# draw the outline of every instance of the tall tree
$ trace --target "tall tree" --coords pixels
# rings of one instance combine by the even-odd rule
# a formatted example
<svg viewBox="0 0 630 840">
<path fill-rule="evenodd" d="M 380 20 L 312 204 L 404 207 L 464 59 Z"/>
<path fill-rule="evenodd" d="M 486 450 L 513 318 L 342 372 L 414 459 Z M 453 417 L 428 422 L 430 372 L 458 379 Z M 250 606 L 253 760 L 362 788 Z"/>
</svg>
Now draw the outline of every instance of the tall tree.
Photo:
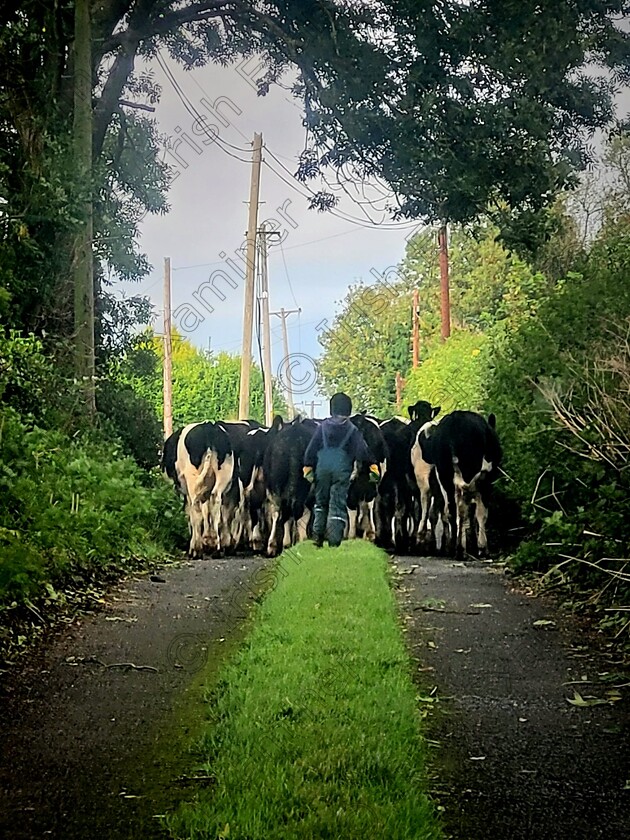
<svg viewBox="0 0 630 840">
<path fill-rule="evenodd" d="M 266 65 L 258 84 L 262 94 L 287 71 L 299 71 L 294 93 L 303 100 L 311 147 L 297 171 L 302 179 L 329 167 L 338 172 L 354 165 L 356 177 L 375 174 L 385 178 L 399 196 L 391 209 L 401 215 L 462 221 L 491 208 L 499 215 L 517 210 L 522 236 L 531 236 L 531 220 L 584 162 L 587 133 L 612 121 L 611 96 L 615 83 L 628 77 L 628 36 L 617 27 L 614 18 L 629 10 L 626 0 L 481 0 L 447 3 L 442 0 L 382 0 L 370 3 L 317 0 L 92 0 L 95 230 L 97 255 L 105 257 L 115 271 L 139 274 L 147 268 L 133 243 L 141 214 L 166 210 L 167 169 L 157 161 L 158 138 L 153 121 L 127 109 L 123 101 L 156 102 L 160 93 L 141 65 L 163 50 L 188 69 L 258 53 Z M 68 140 L 73 114 L 73 0 L 7 0 L 0 11 L 0 196 L 7 204 L 0 219 L 2 256 L 0 283 L 13 293 L 13 314 L 19 323 L 71 332 L 71 296 L 67 284 L 70 244 L 77 226 L 77 198 L 81 193 Z M 330 206 L 331 194 L 313 193 L 314 206 Z M 118 249 L 110 244 L 122 235 Z"/>
</svg>

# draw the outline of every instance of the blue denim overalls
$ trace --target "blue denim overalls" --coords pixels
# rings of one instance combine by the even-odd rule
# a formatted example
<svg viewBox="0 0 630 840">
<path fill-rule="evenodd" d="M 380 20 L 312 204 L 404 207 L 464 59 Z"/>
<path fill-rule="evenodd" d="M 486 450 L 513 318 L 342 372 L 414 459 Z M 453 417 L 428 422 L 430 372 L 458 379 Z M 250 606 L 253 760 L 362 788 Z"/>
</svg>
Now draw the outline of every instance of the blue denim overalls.
<svg viewBox="0 0 630 840">
<path fill-rule="evenodd" d="M 313 533 L 315 541 L 322 541 L 327 529 L 329 545 L 333 547 L 340 546 L 347 523 L 347 502 L 350 480 L 353 467 L 353 459 L 343 448 L 354 432 L 354 426 L 348 422 L 349 428 L 338 446 L 328 446 L 325 429 L 322 429 L 323 445 L 317 455 L 317 464 L 315 472 L 315 499 Z"/>
</svg>

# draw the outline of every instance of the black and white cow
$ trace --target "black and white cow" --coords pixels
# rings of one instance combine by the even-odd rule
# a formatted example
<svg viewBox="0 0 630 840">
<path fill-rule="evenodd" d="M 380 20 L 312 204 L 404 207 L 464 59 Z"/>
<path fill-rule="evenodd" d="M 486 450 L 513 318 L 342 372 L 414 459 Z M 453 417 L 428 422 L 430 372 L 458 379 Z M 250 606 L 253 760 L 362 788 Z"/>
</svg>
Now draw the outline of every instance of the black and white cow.
<svg viewBox="0 0 630 840">
<path fill-rule="evenodd" d="M 201 556 L 205 549 L 212 551 L 221 549 L 221 510 L 224 492 L 231 484 L 234 472 L 234 456 L 228 435 L 220 425 L 211 422 L 191 423 L 168 438 L 163 447 L 162 469 L 174 482 L 177 490 L 184 496 L 191 537 L 189 551 L 192 556 Z"/>
<path fill-rule="evenodd" d="M 182 429 L 178 429 L 169 436 L 164 442 L 161 459 L 161 467 L 164 472 L 174 483 L 177 492 L 182 493 L 182 489 L 176 469 L 177 453 L 178 442 L 181 435 Z"/>
<path fill-rule="evenodd" d="M 363 463 L 359 465 L 355 463 L 348 494 L 348 539 L 355 539 L 358 532 L 366 539 L 374 541 L 376 537 L 376 530 L 374 509 L 379 485 L 371 482 L 369 476 L 369 463 Z M 362 414 L 356 414 L 349 419 L 359 429 L 366 443 L 370 456 L 370 462 L 379 465 L 381 482 L 386 474 L 388 454 L 385 439 L 376 418 Z"/>
<path fill-rule="evenodd" d="M 440 511 L 450 552 L 465 553 L 470 549 L 471 529 L 474 533 L 479 554 L 484 555 L 487 551 L 486 527 L 488 512 L 488 498 L 492 483 L 499 474 L 502 452 L 496 429 L 496 417 L 491 413 L 487 420 L 479 414 L 469 411 L 453 411 L 436 424 L 428 423 L 417 433 L 412 455 L 415 475 L 420 477 L 430 497 L 431 491 L 429 484 L 433 468 L 438 482 L 437 492 L 433 493 L 436 509 Z M 471 526 L 471 509 L 474 504 L 475 510 L 476 529 Z"/>
<path fill-rule="evenodd" d="M 380 426 L 388 451 L 387 471 L 380 484 L 376 507 L 377 539 L 378 544 L 386 548 L 394 547 L 398 553 L 407 553 L 411 546 L 411 535 L 416 529 L 415 525 L 419 517 L 418 491 L 411 463 L 411 450 L 417 433 L 420 427 L 433 420 L 440 410 L 439 406 L 433 407 L 428 401 L 420 401 L 408 407 L 410 421 L 400 418 L 394 418 L 381 422 Z"/>
<path fill-rule="evenodd" d="M 243 458 L 248 448 L 248 437 L 250 432 L 255 431 L 262 427 L 256 420 L 243 420 L 239 421 L 220 421 L 219 425 L 227 432 L 234 454 L 234 472 L 232 482 L 223 495 L 221 517 L 222 547 L 226 550 L 234 551 L 239 547 L 244 534 L 248 534 L 248 517 L 243 475 Z"/>
<path fill-rule="evenodd" d="M 246 540 L 253 551 L 261 551 L 269 538 L 269 526 L 267 514 L 267 494 L 264 467 L 264 460 L 267 449 L 284 424 L 283 418 L 279 415 L 275 415 L 270 428 L 261 427 L 250 430 L 243 442 L 240 457 L 239 470 L 243 487 L 245 508 L 244 512 Z"/>
<path fill-rule="evenodd" d="M 311 493 L 311 485 L 303 476 L 304 454 L 317 425 L 316 421 L 299 419 L 291 422 L 278 431 L 266 449 L 263 461 L 263 466 L 270 512 L 270 531 L 267 550 L 269 556 L 275 556 L 281 552 L 283 546 L 287 547 L 296 541 L 305 539 L 312 506 Z"/>
</svg>

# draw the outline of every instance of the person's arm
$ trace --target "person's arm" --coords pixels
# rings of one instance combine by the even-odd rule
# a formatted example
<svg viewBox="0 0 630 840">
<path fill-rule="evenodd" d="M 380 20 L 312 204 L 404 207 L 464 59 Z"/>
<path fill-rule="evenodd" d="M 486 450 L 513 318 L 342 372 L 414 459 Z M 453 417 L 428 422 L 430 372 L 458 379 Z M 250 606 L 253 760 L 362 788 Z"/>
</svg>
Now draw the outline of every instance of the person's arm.
<svg viewBox="0 0 630 840">
<path fill-rule="evenodd" d="M 376 483 L 380 480 L 380 470 L 379 465 L 374 462 L 371 456 L 367 445 L 365 439 L 358 428 L 353 436 L 354 460 L 369 465 L 369 478 L 371 482 Z"/>
<path fill-rule="evenodd" d="M 323 440 L 322 435 L 322 428 L 320 424 L 316 430 L 308 445 L 304 455 L 304 467 L 314 468 L 316 465 L 317 455 L 322 445 Z"/>
</svg>

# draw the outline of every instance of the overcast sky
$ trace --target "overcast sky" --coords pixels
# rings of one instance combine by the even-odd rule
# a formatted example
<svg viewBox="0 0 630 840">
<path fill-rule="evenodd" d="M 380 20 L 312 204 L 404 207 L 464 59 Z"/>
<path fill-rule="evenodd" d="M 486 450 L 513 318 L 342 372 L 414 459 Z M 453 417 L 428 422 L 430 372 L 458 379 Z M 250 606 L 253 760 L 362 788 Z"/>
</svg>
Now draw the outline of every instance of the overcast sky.
<svg viewBox="0 0 630 840">
<path fill-rule="evenodd" d="M 335 215 L 309 210 L 305 187 L 292 178 L 305 139 L 301 110 L 289 92 L 276 88 L 266 97 L 258 97 L 251 77 L 257 78 L 255 60 L 230 68 L 210 66 L 189 72 L 164 58 L 194 110 L 208 119 L 204 126 L 189 113 L 159 65 L 152 65 L 163 92 L 155 114 L 161 131 L 180 143 L 165 157 L 178 173 L 169 192 L 170 213 L 163 217 L 148 216 L 143 223 L 140 243 L 154 269 L 142 283 L 119 283 L 126 293 L 147 293 L 160 313 L 155 329 L 161 332 L 163 258 L 171 257 L 174 324 L 198 347 L 239 353 L 242 339 L 243 283 L 236 267 L 244 265 L 236 253 L 243 244 L 246 229 L 251 169 L 251 142 L 255 131 L 262 132 L 264 142 L 259 221 L 274 219 L 284 241 L 270 250 L 269 269 L 271 310 L 302 308 L 288 320 L 290 352 L 316 358 L 322 351 L 317 339 L 331 322 L 348 286 L 359 278 L 375 283 L 375 272 L 384 272 L 402 259 L 407 237 L 418 227 L 418 223 L 394 223 L 384 210 L 388 196 L 375 185 L 366 195 L 375 206 L 359 204 L 365 199 L 359 188 L 349 197 L 334 183 L 341 196 Z M 298 389 L 297 401 L 314 398 L 309 362 L 301 357 L 304 367 L 293 370 Z M 280 318 L 272 318 L 272 361 L 275 374 L 283 359 Z M 212 142 L 212 132 L 219 131 L 219 141 Z M 259 353 L 254 337 L 254 358 Z"/>
</svg>

